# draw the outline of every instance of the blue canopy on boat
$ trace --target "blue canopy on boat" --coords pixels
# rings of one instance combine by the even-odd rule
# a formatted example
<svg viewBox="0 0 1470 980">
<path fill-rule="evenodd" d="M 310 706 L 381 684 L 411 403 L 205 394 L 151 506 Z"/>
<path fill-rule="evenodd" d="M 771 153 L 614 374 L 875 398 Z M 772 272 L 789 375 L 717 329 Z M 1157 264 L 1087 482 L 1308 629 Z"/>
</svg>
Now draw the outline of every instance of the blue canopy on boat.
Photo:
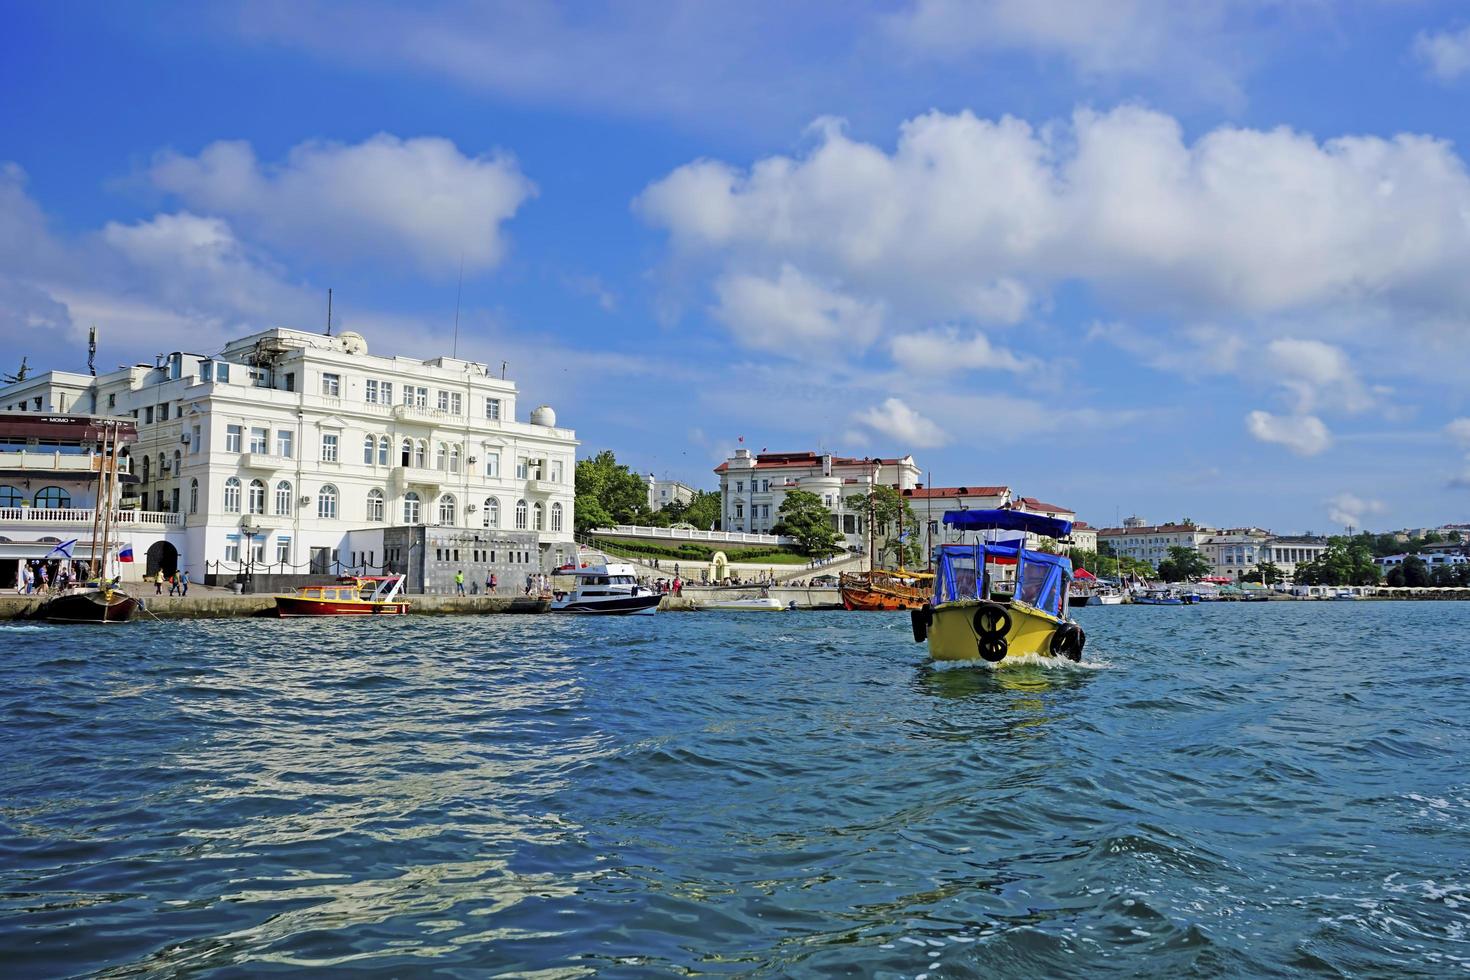
<svg viewBox="0 0 1470 980">
<path fill-rule="evenodd" d="M 1044 537 L 1061 538 L 1070 536 L 1073 522 L 1015 510 L 990 509 L 986 510 L 968 510 L 946 511 L 943 517 L 944 524 L 960 529 L 993 529 L 1010 530 L 1034 533 Z"/>
<path fill-rule="evenodd" d="M 1017 564 L 1015 599 L 1058 616 L 1064 610 L 1067 588 L 1074 574 L 1069 557 L 1024 548 L 1021 540 L 967 544 L 944 544 L 936 547 L 935 603 L 988 597 L 988 584 L 985 579 L 984 566 L 989 563 Z"/>
</svg>

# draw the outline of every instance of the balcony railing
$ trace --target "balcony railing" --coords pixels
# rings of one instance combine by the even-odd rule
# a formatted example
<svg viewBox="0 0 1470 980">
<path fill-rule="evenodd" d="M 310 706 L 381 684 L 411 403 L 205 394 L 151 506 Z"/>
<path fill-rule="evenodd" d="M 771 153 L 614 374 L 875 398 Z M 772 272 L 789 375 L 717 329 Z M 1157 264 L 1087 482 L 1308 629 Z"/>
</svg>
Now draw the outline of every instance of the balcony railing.
<svg viewBox="0 0 1470 980">
<path fill-rule="evenodd" d="M 66 473 L 82 473 L 97 472 L 102 456 L 95 454 L 84 454 L 52 452 L 32 452 L 21 451 L 0 453 L 0 469 Z M 119 472 L 130 473 L 127 457 L 118 460 Z"/>
<path fill-rule="evenodd" d="M 627 537 L 720 543 L 732 543 L 774 545 L 791 543 L 795 540 L 789 537 L 751 532 L 735 532 L 620 525 L 609 528 L 599 528 L 593 534 L 614 534 L 620 537 Z"/>
<path fill-rule="evenodd" d="M 13 525 L 22 524 L 56 526 L 89 526 L 93 523 L 95 511 L 91 508 L 0 507 L 0 525 Z M 144 527 L 174 527 L 183 525 L 183 516 L 178 513 L 132 509 L 113 511 L 113 522 L 121 526 Z"/>
</svg>

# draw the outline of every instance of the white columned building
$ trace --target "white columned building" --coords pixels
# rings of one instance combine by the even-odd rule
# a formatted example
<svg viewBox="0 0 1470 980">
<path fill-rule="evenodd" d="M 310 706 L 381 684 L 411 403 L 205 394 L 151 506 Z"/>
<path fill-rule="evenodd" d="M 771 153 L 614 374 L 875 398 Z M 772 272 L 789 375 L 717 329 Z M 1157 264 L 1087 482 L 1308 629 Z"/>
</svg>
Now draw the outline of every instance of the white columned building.
<svg viewBox="0 0 1470 980">
<path fill-rule="evenodd" d="M 131 449 L 137 508 L 178 515 L 179 525 L 160 526 L 155 536 L 168 547 L 154 550 L 190 571 L 192 577 L 235 576 L 243 566 L 273 574 L 377 572 L 385 568 L 384 529 L 397 526 L 434 526 L 465 531 L 428 560 L 463 566 L 468 582 L 498 567 L 502 578 L 558 567 L 575 556 L 573 525 L 576 434 L 558 426 L 554 411 L 541 405 L 519 422 L 516 384 L 492 375 L 484 364 L 446 357 L 426 359 L 370 354 L 361 335 L 348 332 L 335 337 L 277 327 L 232 341 L 214 356 L 177 352 L 97 377 L 53 371 L 0 389 L 0 410 L 87 413 L 135 418 L 139 437 Z M 138 540 L 145 551 L 156 542 Z"/>
</svg>

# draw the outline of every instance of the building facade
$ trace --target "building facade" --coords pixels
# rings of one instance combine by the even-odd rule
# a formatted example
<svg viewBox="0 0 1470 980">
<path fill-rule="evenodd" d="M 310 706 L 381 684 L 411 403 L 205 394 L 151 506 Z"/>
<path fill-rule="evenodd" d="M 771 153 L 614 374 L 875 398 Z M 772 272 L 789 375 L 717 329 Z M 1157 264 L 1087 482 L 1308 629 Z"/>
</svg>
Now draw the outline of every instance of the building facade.
<svg viewBox="0 0 1470 980">
<path fill-rule="evenodd" d="M 514 531 L 535 535 L 537 564 L 555 568 L 575 554 L 573 531 L 575 436 L 543 405 L 518 422 L 516 385 L 491 374 L 483 364 L 443 357 L 426 360 L 371 354 L 357 333 L 330 336 L 275 327 L 231 342 L 213 356 L 177 352 L 97 378 L 54 371 L 0 389 L 0 406 L 25 404 L 27 411 L 81 410 L 135 419 L 139 441 L 131 448 L 135 495 L 122 506 L 176 516 L 177 523 L 159 527 L 156 537 L 166 564 L 187 567 L 196 580 L 245 574 L 374 573 L 389 570 L 382 537 L 388 527 L 429 525 L 491 533 Z"/>
<path fill-rule="evenodd" d="M 780 520 L 779 509 L 787 493 L 796 489 L 810 492 L 822 499 L 832 516 L 833 525 L 843 536 L 847 548 L 864 549 L 867 530 L 863 513 L 847 504 L 850 497 L 867 494 L 875 486 L 888 486 L 900 492 L 917 488 L 920 471 L 911 456 L 891 459 L 858 459 L 811 452 L 754 454 L 748 449 L 739 449 L 714 471 L 719 478 L 722 503 L 722 526 L 725 530 L 767 532 Z"/>
<path fill-rule="evenodd" d="M 1269 560 L 1276 565 L 1282 574 L 1284 582 L 1294 582 L 1298 565 L 1319 560 L 1327 550 L 1329 546 L 1327 537 L 1309 536 L 1281 536 L 1273 537 L 1269 544 Z"/>
<path fill-rule="evenodd" d="M 655 475 L 650 473 L 644 477 L 647 487 L 647 501 L 650 511 L 657 511 L 675 502 L 687 504 L 693 500 L 696 490 L 681 482 L 669 480 L 658 480 Z"/>
<path fill-rule="evenodd" d="M 1260 564 L 1270 560 L 1270 547 L 1272 539 L 1270 532 L 1257 528 L 1240 528 L 1219 531 L 1205 539 L 1199 544 L 1198 549 L 1210 566 L 1209 576 L 1236 580 L 1253 570 Z"/>
<path fill-rule="evenodd" d="M 1130 517 L 1118 528 L 1105 528 L 1097 531 L 1098 545 L 1108 544 L 1112 554 L 1144 561 L 1155 567 L 1166 558 L 1170 547 L 1184 547 L 1199 551 L 1202 543 L 1217 532 L 1212 529 L 1189 524 L 1149 525 L 1139 517 Z"/>
</svg>

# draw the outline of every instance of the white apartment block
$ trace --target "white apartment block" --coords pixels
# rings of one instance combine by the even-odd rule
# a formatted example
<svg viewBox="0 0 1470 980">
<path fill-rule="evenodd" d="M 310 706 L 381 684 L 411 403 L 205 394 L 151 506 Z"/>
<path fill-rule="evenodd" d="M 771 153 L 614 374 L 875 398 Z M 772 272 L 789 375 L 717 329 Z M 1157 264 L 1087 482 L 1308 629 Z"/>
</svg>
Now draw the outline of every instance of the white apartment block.
<svg viewBox="0 0 1470 980">
<path fill-rule="evenodd" d="M 1218 533 L 1213 529 L 1187 524 L 1149 525 L 1139 517 L 1129 517 L 1121 528 L 1106 528 L 1096 531 L 1099 544 L 1107 543 L 1111 548 L 1113 554 L 1145 561 L 1156 567 L 1160 561 L 1168 557 L 1169 548 L 1176 546 L 1199 550 L 1202 542 Z"/>
<path fill-rule="evenodd" d="M 1329 544 L 1325 537 L 1306 536 L 1292 537 L 1272 537 L 1268 545 L 1270 561 L 1276 565 L 1282 573 L 1284 582 L 1294 582 L 1297 565 L 1316 561 L 1328 550 Z"/>
<path fill-rule="evenodd" d="M 1209 563 L 1211 577 L 1228 578 L 1233 581 L 1254 570 L 1257 565 L 1269 560 L 1272 535 L 1267 531 L 1257 528 L 1241 528 L 1217 532 L 1200 543 L 1198 549 Z"/>
<path fill-rule="evenodd" d="M 518 564 L 555 568 L 575 555 L 573 527 L 575 435 L 544 405 L 517 422 L 517 387 L 477 363 L 442 356 L 427 360 L 370 354 L 360 334 L 330 336 L 276 327 L 231 342 L 213 356 L 177 352 L 97 377 L 54 371 L 0 389 L 0 409 L 133 417 L 139 437 L 131 449 L 136 498 L 122 505 L 172 516 L 155 531 L 135 534 L 135 552 L 157 554 L 163 567 L 186 566 L 196 581 L 228 573 L 246 563 L 280 573 L 378 571 L 386 564 L 382 533 L 387 526 L 430 525 L 471 530 L 491 548 L 498 532 L 507 537 L 500 549 L 516 548 Z M 528 540 L 536 541 L 529 561 L 521 561 Z"/>
<path fill-rule="evenodd" d="M 868 493 L 873 486 L 885 485 L 901 492 L 915 488 L 921 472 L 910 456 L 891 459 L 856 459 L 811 452 L 754 454 L 748 449 L 739 449 L 713 471 L 719 476 L 722 501 L 722 528 L 731 531 L 768 532 L 780 520 L 779 510 L 787 492 L 797 489 L 810 492 L 822 499 L 832 516 L 833 527 L 841 533 L 849 550 L 866 548 L 866 520 L 861 508 L 853 509 L 847 498 Z"/>
<path fill-rule="evenodd" d="M 658 480 L 654 474 L 649 474 L 644 477 L 647 487 L 647 502 L 650 510 L 657 511 L 675 502 L 686 504 L 693 500 L 696 490 L 681 482 L 669 480 Z"/>
</svg>

